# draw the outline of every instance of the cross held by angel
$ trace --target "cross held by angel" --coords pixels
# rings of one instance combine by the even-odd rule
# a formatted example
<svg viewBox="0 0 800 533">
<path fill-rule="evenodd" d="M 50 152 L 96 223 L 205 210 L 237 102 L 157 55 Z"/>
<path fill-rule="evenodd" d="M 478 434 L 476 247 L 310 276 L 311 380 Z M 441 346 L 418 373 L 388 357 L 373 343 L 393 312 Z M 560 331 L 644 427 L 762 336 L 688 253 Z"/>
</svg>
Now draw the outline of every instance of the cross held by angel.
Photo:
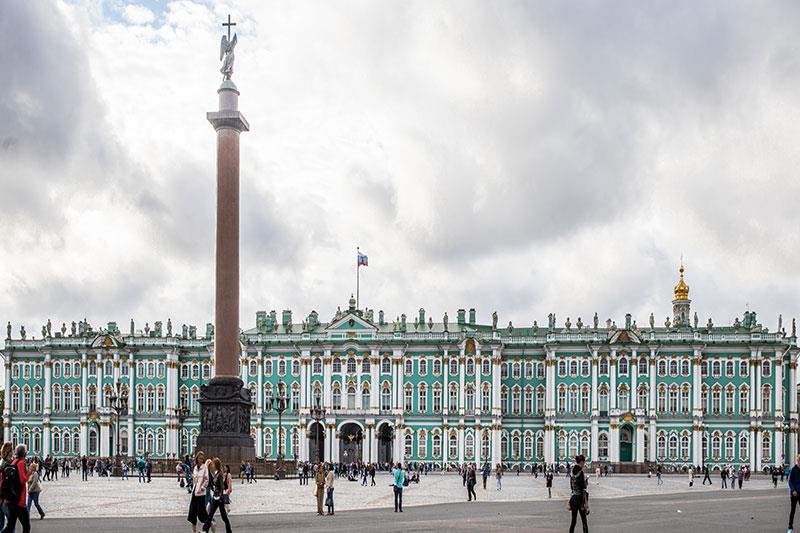
<svg viewBox="0 0 800 533">
<path fill-rule="evenodd" d="M 231 17 L 228 14 L 228 22 L 222 24 L 228 31 L 227 35 L 223 34 L 220 47 L 220 59 L 223 63 L 220 71 L 223 75 L 223 80 L 230 80 L 233 73 L 234 57 L 234 49 L 237 43 L 237 35 L 234 33 L 233 37 L 230 36 L 231 31 L 231 27 L 237 24 L 230 21 Z"/>
</svg>

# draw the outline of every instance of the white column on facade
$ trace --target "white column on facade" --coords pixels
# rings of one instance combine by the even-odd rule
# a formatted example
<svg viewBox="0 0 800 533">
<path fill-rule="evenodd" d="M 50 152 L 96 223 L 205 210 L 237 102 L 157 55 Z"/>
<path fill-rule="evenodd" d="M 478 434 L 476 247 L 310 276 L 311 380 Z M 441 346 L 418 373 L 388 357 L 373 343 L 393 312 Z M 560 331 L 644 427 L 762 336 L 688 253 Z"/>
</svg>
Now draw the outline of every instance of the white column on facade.
<svg viewBox="0 0 800 533">
<path fill-rule="evenodd" d="M 110 423 L 107 416 L 102 416 L 100 422 L 99 449 L 99 453 L 100 457 L 109 457 L 111 454 L 109 443 L 110 427 Z"/>
<path fill-rule="evenodd" d="M 300 364 L 300 408 L 302 413 L 308 413 L 310 409 L 310 389 L 308 386 L 308 376 L 310 373 L 310 350 L 302 350 Z M 258 390 L 259 388 L 258 400 L 259 406 L 263 407 L 263 353 L 259 350 L 259 381 Z"/>
<path fill-rule="evenodd" d="M 324 349 L 323 366 L 323 405 L 326 411 L 330 411 L 332 408 L 332 368 L 331 349 Z M 328 439 L 326 442 L 329 448 L 331 439 Z"/>
<path fill-rule="evenodd" d="M 114 387 L 119 380 L 120 374 L 120 369 L 119 352 L 115 351 L 112 355 L 112 359 L 113 363 L 112 368 L 112 383 Z"/>
<path fill-rule="evenodd" d="M 50 422 L 51 410 L 52 374 L 52 361 L 50 352 L 44 352 L 44 372 L 45 384 L 43 394 L 43 422 L 42 445 L 42 455 L 45 457 L 50 454 L 51 444 L 51 426 Z M 11 401 L 7 399 L 6 402 Z"/>
<path fill-rule="evenodd" d="M 545 462 L 548 464 L 554 463 L 556 454 L 554 450 L 555 444 L 555 407 L 554 396 L 556 384 L 555 383 L 555 353 L 552 348 L 548 348 L 545 361 L 546 367 L 546 386 L 545 419 L 544 423 L 545 431 L 544 441 L 545 447 Z"/>
<path fill-rule="evenodd" d="M 491 446 L 492 462 L 491 467 L 494 469 L 496 465 L 500 464 L 502 460 L 501 441 L 501 427 L 499 426 L 493 425 L 491 431 Z"/>
<path fill-rule="evenodd" d="M 618 407 L 617 402 L 618 393 L 617 384 L 617 363 L 616 350 L 611 350 L 609 365 L 610 383 L 609 399 L 610 405 L 610 409 L 615 409 Z"/>
<path fill-rule="evenodd" d="M 495 417 L 501 417 L 502 413 L 500 402 L 501 398 L 501 353 L 499 349 L 494 349 L 492 356 L 492 388 L 491 392 L 492 402 L 492 412 Z"/>
<path fill-rule="evenodd" d="M 11 367 L 11 362 L 12 354 L 7 353 L 4 365 L 5 370 L 4 383 L 4 388 L 6 396 L 4 404 L 3 413 L 4 424 L 3 428 L 4 442 L 7 442 L 11 440 L 11 436 L 10 432 L 11 426 L 10 401 L 11 377 L 12 372 Z"/>
<path fill-rule="evenodd" d="M 591 356 L 591 383 L 592 387 L 591 392 L 591 429 L 590 458 L 591 462 L 599 461 L 599 449 L 598 451 L 599 432 L 598 377 L 598 350 L 593 348 Z"/>
<path fill-rule="evenodd" d="M 129 385 L 129 395 L 127 423 L 128 433 L 127 437 L 128 441 L 128 454 L 130 457 L 134 457 L 138 451 L 141 454 L 142 450 L 134 450 L 135 442 L 134 428 L 135 426 L 135 379 L 136 369 L 134 352 L 130 352 L 129 359 L 129 371 L 128 375 Z M 176 370 L 176 377 L 177 375 L 177 368 Z"/>
<path fill-rule="evenodd" d="M 481 385 L 482 375 L 481 377 L 482 363 L 481 350 L 476 348 L 475 371 L 475 410 L 478 415 L 481 413 L 483 408 L 482 403 L 482 394 Z M 476 444 L 476 448 L 481 447 Z M 524 402 L 524 393 L 523 395 L 523 404 Z"/>
<path fill-rule="evenodd" d="M 798 437 L 797 428 L 797 421 L 798 417 L 797 408 L 797 382 L 795 353 L 790 349 L 788 353 L 789 357 L 788 361 L 789 371 L 789 404 L 788 408 L 789 428 L 789 432 L 788 436 L 789 442 L 786 463 L 789 464 L 796 459 L 798 453 L 797 442 Z"/>
<path fill-rule="evenodd" d="M 377 348 L 373 348 L 371 351 L 370 380 L 370 386 L 371 390 L 370 399 L 370 410 L 376 414 L 379 408 L 379 404 L 381 389 L 379 381 L 380 363 L 379 353 Z M 372 433 L 374 438 L 375 431 L 373 427 Z"/>
<path fill-rule="evenodd" d="M 402 348 L 395 348 L 393 351 L 393 359 L 395 363 L 397 380 L 397 396 L 396 415 L 402 417 L 403 412 L 404 408 L 404 360 L 403 362 L 404 352 Z M 399 420 L 402 424 L 402 418 Z"/>
<path fill-rule="evenodd" d="M 458 434 L 457 432 L 458 440 L 458 460 L 459 464 L 463 464 L 465 455 L 465 442 L 464 438 L 465 434 L 463 420 L 458 426 Z"/>
<path fill-rule="evenodd" d="M 404 438 L 402 425 L 398 419 L 395 420 L 394 439 L 394 452 L 393 454 L 395 462 L 401 461 L 405 467 L 404 444 Z"/>
<path fill-rule="evenodd" d="M 449 350 L 444 348 L 443 361 L 443 382 L 442 405 L 442 411 L 444 416 L 448 416 L 449 410 Z M 447 453 L 442 453 L 443 457 L 447 457 Z M 443 436 L 443 441 L 445 440 Z"/>
<path fill-rule="evenodd" d="M 485 459 L 482 454 L 482 442 L 483 444 L 482 435 L 482 431 L 479 424 L 475 424 L 473 427 L 474 443 L 474 461 L 476 465 L 480 468 L 482 464 Z"/>
<path fill-rule="evenodd" d="M 465 368 L 466 366 L 465 351 L 463 347 L 461 347 L 459 355 L 459 415 L 464 417 L 465 409 Z"/>
<path fill-rule="evenodd" d="M 703 356 L 701 348 L 695 348 L 691 367 L 692 371 L 693 421 L 692 441 L 693 445 L 692 462 L 696 465 L 704 465 L 706 458 L 704 457 L 702 444 L 703 432 L 702 428 L 703 424 L 702 387 L 702 358 Z"/>
<path fill-rule="evenodd" d="M 638 362 L 637 351 L 633 349 L 629 361 L 630 383 L 629 401 L 630 411 L 635 412 L 638 407 Z"/>
<path fill-rule="evenodd" d="M 655 349 L 651 349 L 648 362 L 649 368 L 648 372 L 649 378 L 649 399 L 648 403 L 649 433 L 649 448 L 648 452 L 649 460 L 655 462 L 656 460 L 657 439 L 656 432 L 656 390 L 657 386 L 656 377 L 656 366 Z"/>
<path fill-rule="evenodd" d="M 105 365 L 100 352 L 95 355 L 97 361 L 96 386 L 96 407 L 99 412 L 104 412 L 103 394 L 102 385 L 103 381 L 104 369 Z"/>
<path fill-rule="evenodd" d="M 617 464 L 620 460 L 619 451 L 619 417 L 617 412 L 618 406 L 618 402 L 617 373 L 618 369 L 617 362 L 617 354 L 616 350 L 611 350 L 609 365 L 610 379 L 610 389 L 609 393 L 610 409 L 614 414 L 610 413 L 609 449 L 610 461 Z"/>
</svg>

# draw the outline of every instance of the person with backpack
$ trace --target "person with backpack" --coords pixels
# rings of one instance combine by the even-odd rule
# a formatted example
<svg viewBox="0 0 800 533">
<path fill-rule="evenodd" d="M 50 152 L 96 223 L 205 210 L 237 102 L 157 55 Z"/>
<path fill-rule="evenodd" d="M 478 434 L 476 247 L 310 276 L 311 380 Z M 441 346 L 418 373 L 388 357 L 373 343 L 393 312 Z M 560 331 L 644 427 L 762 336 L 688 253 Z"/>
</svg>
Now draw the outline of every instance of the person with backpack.
<svg viewBox="0 0 800 533">
<path fill-rule="evenodd" d="M 33 502 L 40 516 L 40 520 L 45 518 L 45 513 L 42 509 L 39 502 L 39 498 L 41 491 L 41 487 L 39 482 L 38 463 L 34 461 L 31 464 L 29 469 L 30 473 L 27 483 L 27 492 L 28 490 L 27 505 L 28 511 L 30 514 L 31 504 Z"/>
<path fill-rule="evenodd" d="M 27 492 L 26 486 L 29 474 L 25 459 L 27 452 L 26 445 L 18 445 L 15 451 L 15 459 L 4 466 L 2 473 L 2 482 L 0 482 L 0 491 L 4 503 L 8 508 L 8 519 L 2 533 L 14 533 L 17 521 L 22 525 L 23 533 L 30 533 L 30 523 L 28 511 L 26 506 Z"/>
<path fill-rule="evenodd" d="M 587 481 L 583 469 L 585 462 L 585 458 L 582 454 L 575 457 L 575 463 L 570 472 L 569 471 L 571 494 L 568 505 L 568 508 L 571 513 L 571 520 L 569 532 L 574 533 L 578 515 L 580 515 L 584 533 L 588 533 L 587 514 L 589 513 L 588 500 Z"/>
<path fill-rule="evenodd" d="M 3 468 L 12 461 L 13 455 L 13 444 L 7 441 L 3 443 L 2 447 L 0 449 L 0 484 L 1 486 L 2 472 Z M 8 508 L 0 497 L 0 505 L 2 512 L 0 512 L 0 531 L 4 527 L 8 517 Z"/>
</svg>

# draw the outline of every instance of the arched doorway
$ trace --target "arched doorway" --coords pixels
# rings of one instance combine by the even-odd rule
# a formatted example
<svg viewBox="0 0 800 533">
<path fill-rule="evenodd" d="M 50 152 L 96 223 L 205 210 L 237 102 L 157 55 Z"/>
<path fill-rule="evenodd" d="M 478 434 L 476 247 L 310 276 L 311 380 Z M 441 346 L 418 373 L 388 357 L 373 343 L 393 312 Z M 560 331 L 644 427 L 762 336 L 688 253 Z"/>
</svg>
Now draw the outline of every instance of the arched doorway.
<svg viewBox="0 0 800 533">
<path fill-rule="evenodd" d="M 353 422 L 344 424 L 340 429 L 339 434 L 340 441 L 339 446 L 340 454 L 339 461 L 343 463 L 349 463 L 362 460 L 362 454 L 363 432 L 359 425 Z"/>
<path fill-rule="evenodd" d="M 385 422 L 378 427 L 378 432 L 377 436 L 378 444 L 378 461 L 380 464 L 391 463 L 393 462 L 392 450 L 393 432 L 391 425 Z"/>
<path fill-rule="evenodd" d="M 321 423 L 315 421 L 311 426 L 308 432 L 308 440 L 309 452 L 308 457 L 310 462 L 324 461 L 325 439 L 325 431 Z"/>
<path fill-rule="evenodd" d="M 633 461 L 633 430 L 631 426 L 626 424 L 621 426 L 619 431 L 620 449 L 620 462 L 629 462 Z"/>
</svg>

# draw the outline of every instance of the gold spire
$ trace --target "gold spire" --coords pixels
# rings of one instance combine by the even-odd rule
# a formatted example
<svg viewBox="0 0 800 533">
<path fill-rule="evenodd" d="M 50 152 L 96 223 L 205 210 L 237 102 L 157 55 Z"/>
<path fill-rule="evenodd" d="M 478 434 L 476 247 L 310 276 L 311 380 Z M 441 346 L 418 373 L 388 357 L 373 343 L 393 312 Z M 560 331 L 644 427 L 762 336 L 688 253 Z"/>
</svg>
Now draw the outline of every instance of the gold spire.
<svg viewBox="0 0 800 533">
<path fill-rule="evenodd" d="M 684 278 L 684 267 L 682 259 L 679 271 L 680 273 L 680 278 L 678 284 L 675 285 L 674 290 L 674 299 L 682 301 L 688 301 L 689 291 L 689 286 L 685 283 Z"/>
</svg>

